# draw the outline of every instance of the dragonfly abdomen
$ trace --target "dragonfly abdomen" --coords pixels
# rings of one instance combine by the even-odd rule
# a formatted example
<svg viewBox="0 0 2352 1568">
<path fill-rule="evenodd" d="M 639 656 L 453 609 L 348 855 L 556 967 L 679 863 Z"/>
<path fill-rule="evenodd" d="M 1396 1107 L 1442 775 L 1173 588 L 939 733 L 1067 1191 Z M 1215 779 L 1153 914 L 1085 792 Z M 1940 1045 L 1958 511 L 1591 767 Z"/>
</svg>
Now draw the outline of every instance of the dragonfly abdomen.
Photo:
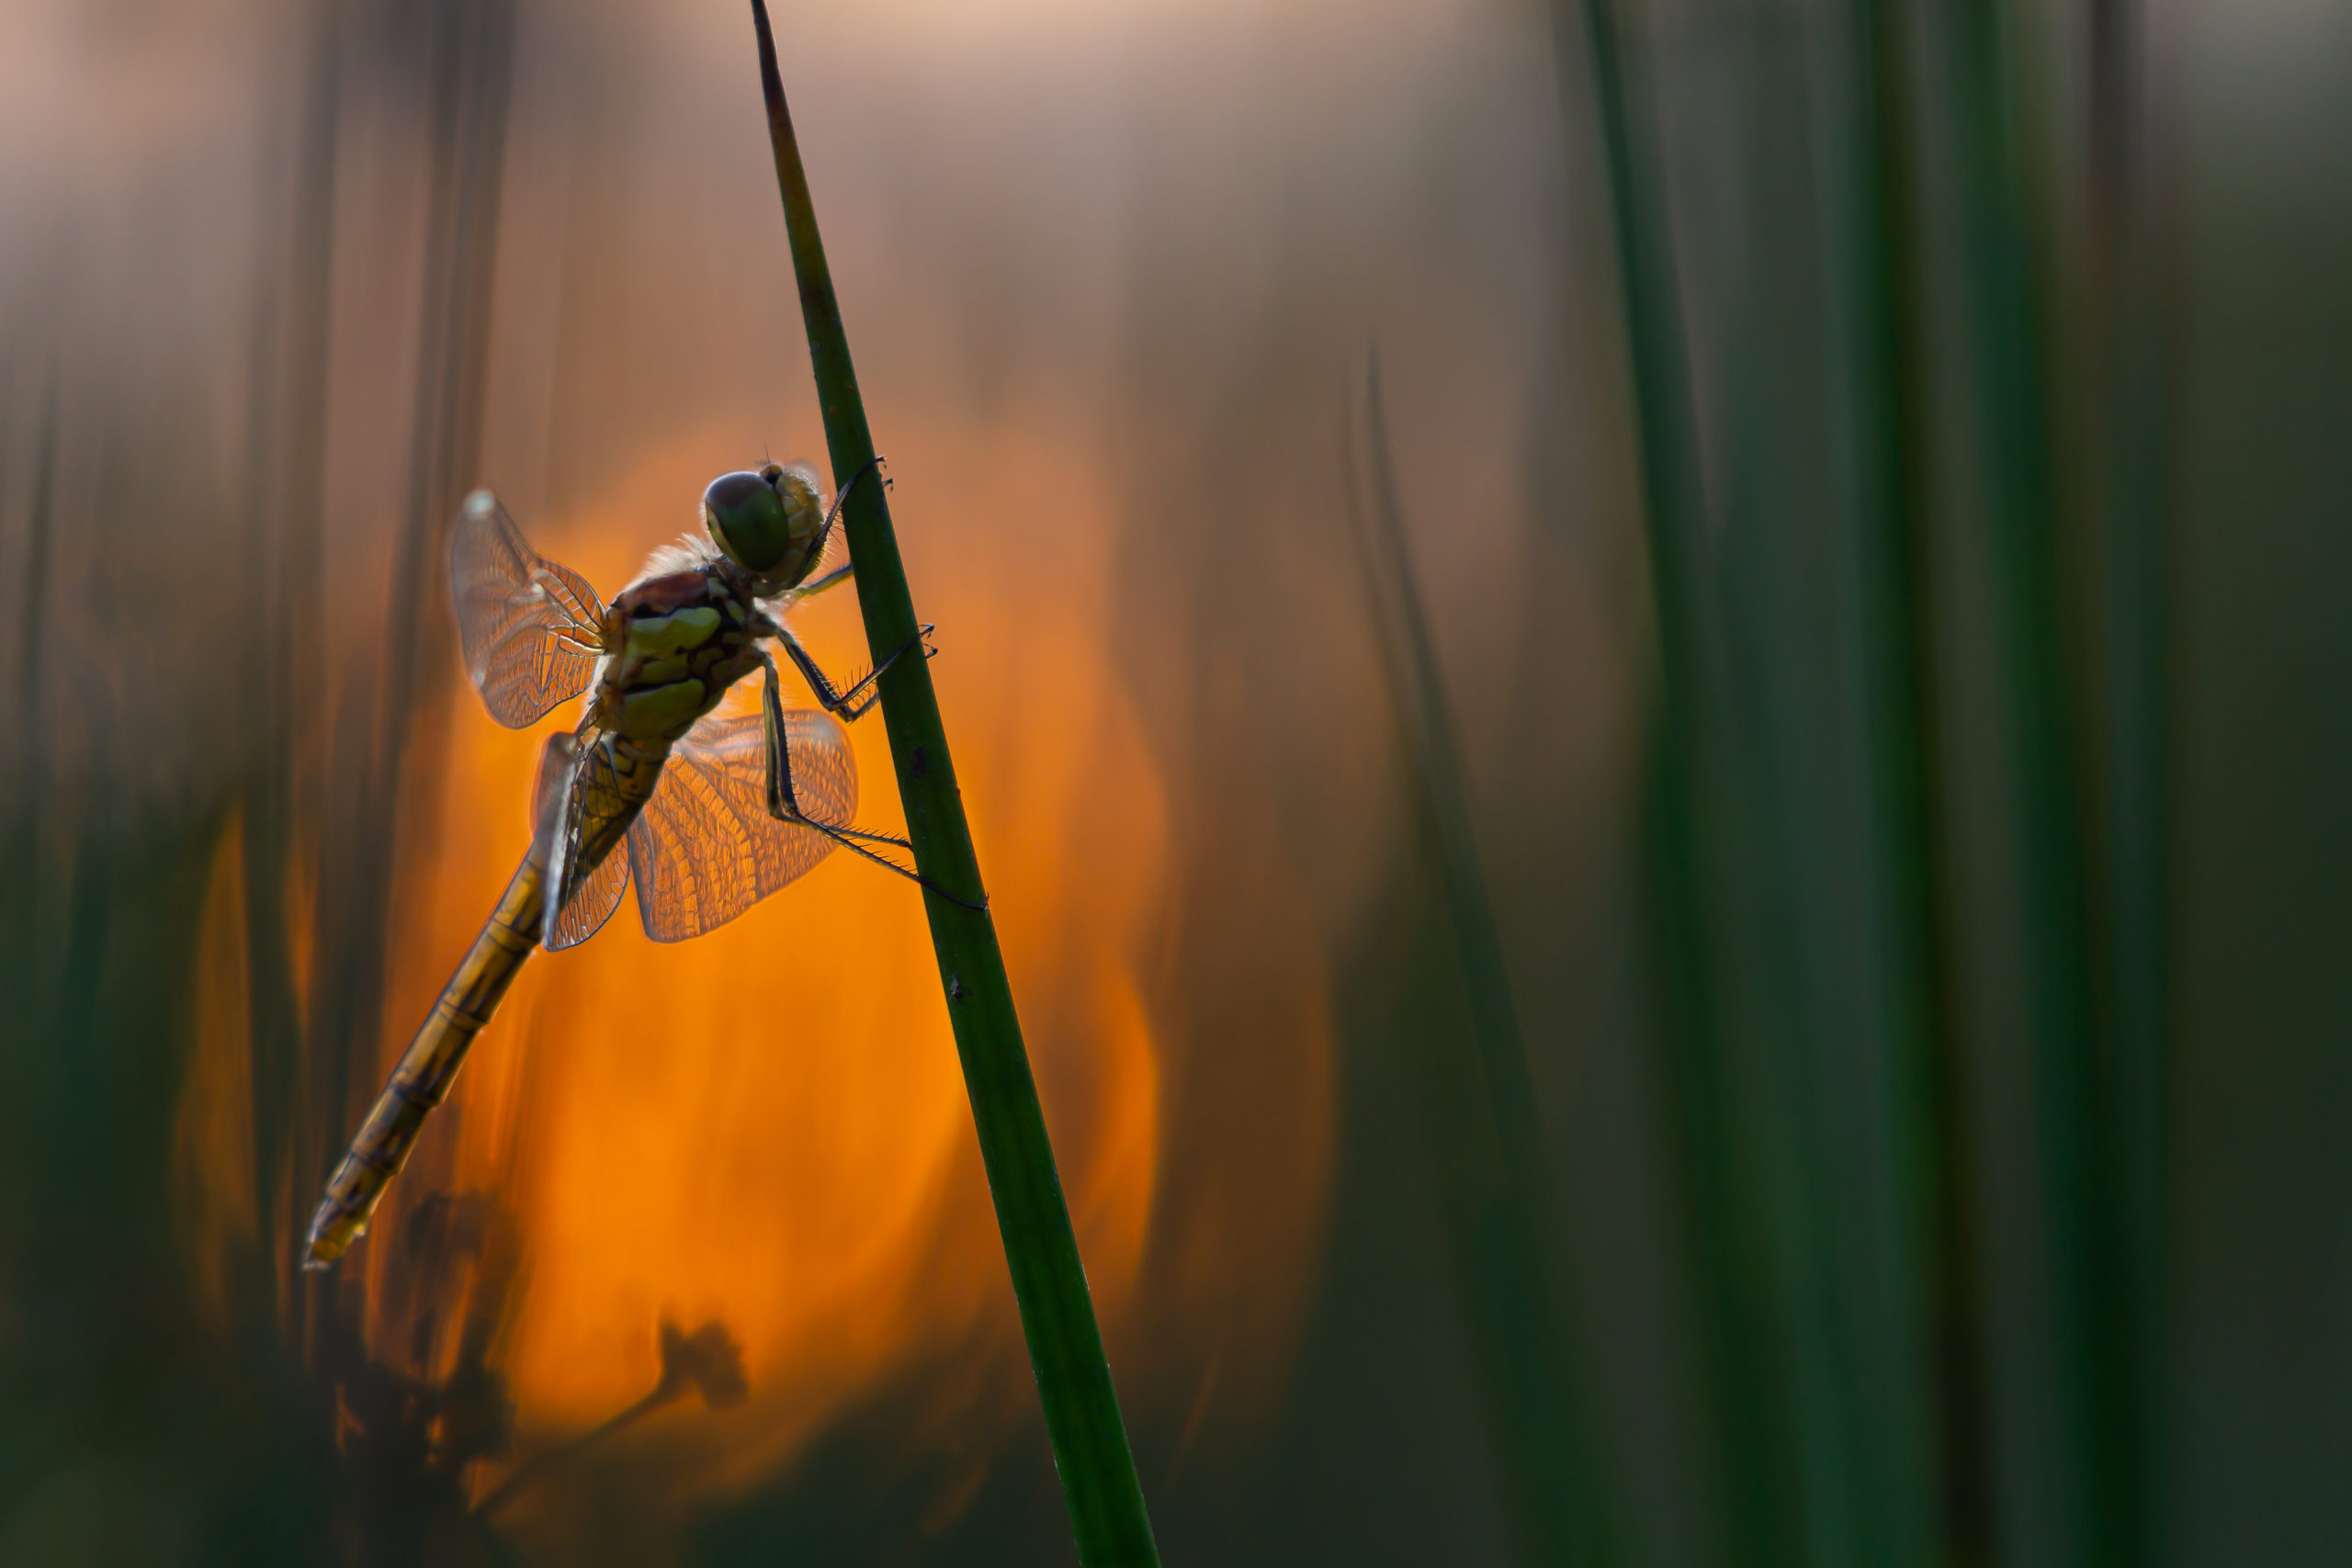
<svg viewBox="0 0 2352 1568">
<path fill-rule="evenodd" d="M 520 864 L 502 898 L 414 1037 L 329 1181 L 310 1229 L 304 1266 L 317 1269 L 334 1262 L 363 1234 L 387 1186 L 404 1166 L 428 1114 L 445 1099 L 476 1034 L 486 1025 L 526 959 L 537 944 L 545 886 L 545 868 L 536 847 Z"/>
</svg>

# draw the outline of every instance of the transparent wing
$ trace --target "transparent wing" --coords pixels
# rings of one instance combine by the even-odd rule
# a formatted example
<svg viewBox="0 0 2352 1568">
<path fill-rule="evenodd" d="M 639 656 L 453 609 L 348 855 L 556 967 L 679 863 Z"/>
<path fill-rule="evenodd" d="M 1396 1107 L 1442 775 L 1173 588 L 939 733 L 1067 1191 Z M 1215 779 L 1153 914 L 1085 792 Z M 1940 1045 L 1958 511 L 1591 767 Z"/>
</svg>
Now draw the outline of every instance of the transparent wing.
<svg viewBox="0 0 2352 1568">
<path fill-rule="evenodd" d="M 551 891 L 543 918 L 541 942 L 550 953 L 578 945 L 594 934 L 616 910 L 629 878 L 628 857 L 617 852 L 622 836 L 635 815 L 636 803 L 616 773 L 609 743 L 593 739 L 572 755 L 563 797 L 555 808 L 548 876 Z"/>
<path fill-rule="evenodd" d="M 655 941 L 680 942 L 723 925 L 814 867 L 834 847 L 833 840 L 808 828 L 777 820 L 766 809 L 766 759 L 759 714 L 740 714 L 704 718 L 673 750 L 650 803 L 628 832 L 628 852 L 645 930 Z M 856 770 L 844 729 L 835 719 L 817 710 L 792 710 L 783 716 L 795 795 L 803 811 L 820 820 L 846 826 L 856 807 Z"/>
<path fill-rule="evenodd" d="M 537 555 L 492 491 L 472 491 L 459 510 L 448 548 L 452 592 L 467 670 L 493 717 L 510 728 L 524 728 L 585 690 L 594 675 L 604 606 L 592 587 L 577 574 Z"/>
</svg>

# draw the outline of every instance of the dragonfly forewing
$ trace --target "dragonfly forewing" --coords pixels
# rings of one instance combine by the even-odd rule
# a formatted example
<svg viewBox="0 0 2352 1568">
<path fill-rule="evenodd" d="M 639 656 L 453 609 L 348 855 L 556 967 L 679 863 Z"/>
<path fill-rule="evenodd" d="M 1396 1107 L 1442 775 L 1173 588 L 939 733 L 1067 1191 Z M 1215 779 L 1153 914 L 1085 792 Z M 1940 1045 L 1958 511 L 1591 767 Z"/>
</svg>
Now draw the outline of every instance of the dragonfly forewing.
<svg viewBox="0 0 2352 1568">
<path fill-rule="evenodd" d="M 593 588 L 578 574 L 537 554 L 492 493 L 479 490 L 467 498 L 453 526 L 449 550 L 451 587 L 466 667 L 493 717 L 510 728 L 525 728 L 589 687 L 600 655 L 605 607 Z"/>
</svg>

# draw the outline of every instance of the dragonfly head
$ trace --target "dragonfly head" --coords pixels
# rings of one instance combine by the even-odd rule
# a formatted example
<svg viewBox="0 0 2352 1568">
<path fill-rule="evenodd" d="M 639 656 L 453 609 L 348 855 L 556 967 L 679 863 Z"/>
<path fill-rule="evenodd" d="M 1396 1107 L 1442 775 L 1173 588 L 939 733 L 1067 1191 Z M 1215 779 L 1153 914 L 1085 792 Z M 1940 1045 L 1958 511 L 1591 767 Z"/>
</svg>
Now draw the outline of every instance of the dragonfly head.
<svg viewBox="0 0 2352 1568">
<path fill-rule="evenodd" d="M 795 586 L 807 575 L 821 550 L 823 516 L 813 472 L 800 464 L 788 468 L 770 462 L 759 469 L 726 473 L 710 482 L 703 497 L 702 518 L 714 545 L 729 558 L 755 574 L 764 585 L 779 590 Z"/>
</svg>

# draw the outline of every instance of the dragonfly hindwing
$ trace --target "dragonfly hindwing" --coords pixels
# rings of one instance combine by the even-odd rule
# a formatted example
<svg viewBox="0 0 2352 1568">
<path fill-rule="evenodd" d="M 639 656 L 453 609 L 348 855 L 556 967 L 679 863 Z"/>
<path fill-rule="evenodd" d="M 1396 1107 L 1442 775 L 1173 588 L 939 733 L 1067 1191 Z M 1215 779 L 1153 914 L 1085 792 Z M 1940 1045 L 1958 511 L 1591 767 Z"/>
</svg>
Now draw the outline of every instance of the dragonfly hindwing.
<svg viewBox="0 0 2352 1568">
<path fill-rule="evenodd" d="M 540 937 L 550 953 L 577 945 L 594 934 L 616 908 L 629 876 L 628 858 L 618 852 L 620 840 L 647 794 L 637 779 L 624 774 L 613 738 L 593 734 L 572 758 L 561 804 L 555 810 L 547 875 L 549 892 Z M 659 767 L 650 761 L 633 760 L 637 768 Z"/>
<path fill-rule="evenodd" d="M 835 845 L 815 829 L 776 819 L 766 808 L 766 755 L 760 714 L 707 716 L 674 747 L 653 796 L 627 836 L 640 913 L 649 936 L 662 942 L 686 940 L 726 923 L 813 868 Z M 821 711 L 796 710 L 783 715 L 797 800 L 803 811 L 824 822 L 847 825 L 854 817 L 857 797 L 854 761 L 842 726 Z"/>
</svg>

